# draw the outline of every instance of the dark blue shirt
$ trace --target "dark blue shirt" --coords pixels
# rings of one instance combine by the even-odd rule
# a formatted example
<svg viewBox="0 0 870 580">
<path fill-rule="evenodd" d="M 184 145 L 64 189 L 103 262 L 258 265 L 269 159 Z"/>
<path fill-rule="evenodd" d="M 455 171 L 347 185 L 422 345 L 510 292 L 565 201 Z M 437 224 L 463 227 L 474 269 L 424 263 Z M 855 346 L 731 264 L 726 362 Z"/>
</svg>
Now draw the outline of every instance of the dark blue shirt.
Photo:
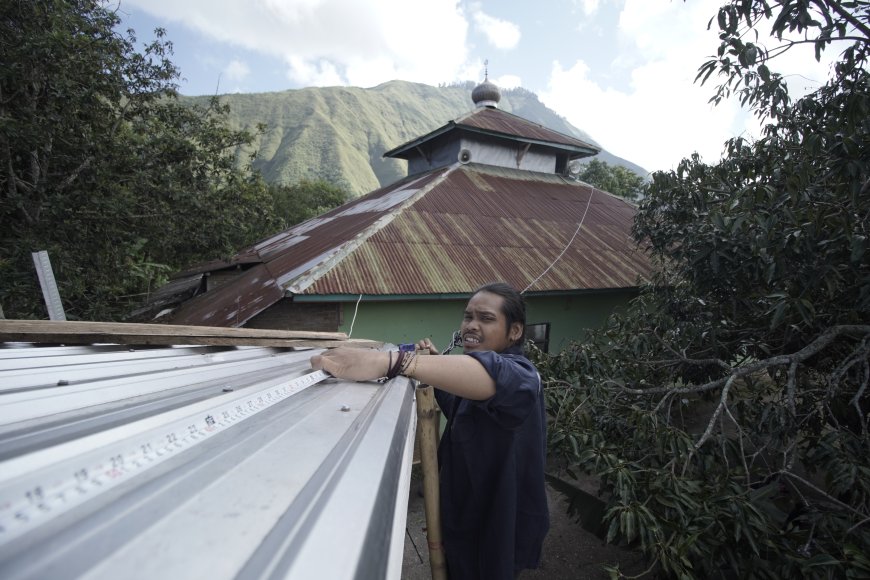
<svg viewBox="0 0 870 580">
<path fill-rule="evenodd" d="M 549 527 L 549 520 L 544 475 L 546 451 L 546 416 L 539 376 L 534 366 L 523 354 L 518 346 L 501 352 L 472 352 L 468 354 L 479 361 L 495 381 L 497 393 L 483 402 L 464 399 L 436 389 L 436 398 L 448 421 L 439 448 L 441 507 L 444 546 L 451 580 L 488 580 L 513 579 L 518 570 L 539 567 L 542 544 Z"/>
</svg>

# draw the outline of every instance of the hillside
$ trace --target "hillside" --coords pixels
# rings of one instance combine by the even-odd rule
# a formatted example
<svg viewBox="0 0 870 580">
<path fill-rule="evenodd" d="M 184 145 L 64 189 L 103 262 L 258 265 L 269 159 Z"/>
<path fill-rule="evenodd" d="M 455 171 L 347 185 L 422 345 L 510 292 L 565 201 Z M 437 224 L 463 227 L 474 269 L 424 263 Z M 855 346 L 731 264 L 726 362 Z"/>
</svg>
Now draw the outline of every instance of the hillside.
<svg viewBox="0 0 870 580">
<path fill-rule="evenodd" d="M 372 88 L 341 87 L 309 88 L 270 93 L 222 95 L 220 99 L 231 107 L 231 122 L 234 126 L 253 128 L 262 123 L 268 128 L 244 154 L 258 152 L 254 164 L 267 181 L 275 183 L 294 183 L 302 179 L 324 179 L 347 188 L 355 195 L 360 195 L 406 176 L 406 161 L 382 158 L 383 153 L 403 143 L 433 130 L 472 110 L 471 91 L 475 85 L 471 82 L 455 86 L 437 87 L 402 81 L 391 81 Z M 535 94 L 523 89 L 503 90 L 499 108 L 563 133 L 594 143 L 593 138 L 575 127 L 541 103 Z M 603 151 L 597 158 L 608 163 L 622 165 L 642 175 L 647 172 L 636 165 Z M 186 99 L 203 102 L 208 97 L 187 97 Z"/>
</svg>

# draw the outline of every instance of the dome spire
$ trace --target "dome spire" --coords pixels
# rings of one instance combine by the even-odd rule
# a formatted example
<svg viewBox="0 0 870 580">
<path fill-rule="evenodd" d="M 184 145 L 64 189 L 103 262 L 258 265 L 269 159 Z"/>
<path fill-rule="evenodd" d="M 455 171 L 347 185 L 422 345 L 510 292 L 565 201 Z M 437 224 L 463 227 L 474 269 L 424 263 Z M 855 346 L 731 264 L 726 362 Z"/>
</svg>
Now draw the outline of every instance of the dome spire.
<svg viewBox="0 0 870 580">
<path fill-rule="evenodd" d="M 498 86 L 488 81 L 488 59 L 484 61 L 485 67 L 485 78 L 483 82 L 475 87 L 472 92 L 472 99 L 477 108 L 487 107 L 494 108 L 498 108 L 498 103 L 501 97 Z"/>
</svg>

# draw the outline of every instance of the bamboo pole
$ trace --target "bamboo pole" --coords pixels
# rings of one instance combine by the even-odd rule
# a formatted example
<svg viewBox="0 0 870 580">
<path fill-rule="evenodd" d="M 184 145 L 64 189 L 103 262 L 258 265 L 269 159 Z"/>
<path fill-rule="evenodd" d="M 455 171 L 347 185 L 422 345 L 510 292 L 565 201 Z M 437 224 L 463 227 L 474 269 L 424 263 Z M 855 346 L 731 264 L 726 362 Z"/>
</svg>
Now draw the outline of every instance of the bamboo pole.
<svg viewBox="0 0 870 580">
<path fill-rule="evenodd" d="M 418 422 L 417 434 L 420 445 L 420 454 L 424 492 L 424 508 L 427 525 L 427 538 L 432 580 L 447 580 L 447 573 L 441 533 L 439 481 L 437 454 L 439 423 L 440 418 L 434 396 L 434 388 L 429 385 L 420 384 L 416 390 Z"/>
</svg>

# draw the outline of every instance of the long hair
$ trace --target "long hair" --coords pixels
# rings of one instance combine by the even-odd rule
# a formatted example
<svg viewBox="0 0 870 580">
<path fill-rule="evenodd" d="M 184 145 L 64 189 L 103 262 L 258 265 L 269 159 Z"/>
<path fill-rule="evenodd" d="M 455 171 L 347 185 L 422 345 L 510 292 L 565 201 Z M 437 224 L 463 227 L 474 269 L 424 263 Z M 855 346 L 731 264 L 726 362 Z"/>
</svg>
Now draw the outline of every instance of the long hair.
<svg viewBox="0 0 870 580">
<path fill-rule="evenodd" d="M 502 312 L 506 318 L 508 332 L 514 322 L 521 323 L 522 329 L 521 335 L 513 344 L 523 346 L 525 342 L 526 330 L 526 305 L 523 296 L 512 286 L 504 282 L 493 282 L 484 285 L 475 290 L 472 296 L 482 292 L 486 292 L 503 297 L 502 308 Z"/>
</svg>

